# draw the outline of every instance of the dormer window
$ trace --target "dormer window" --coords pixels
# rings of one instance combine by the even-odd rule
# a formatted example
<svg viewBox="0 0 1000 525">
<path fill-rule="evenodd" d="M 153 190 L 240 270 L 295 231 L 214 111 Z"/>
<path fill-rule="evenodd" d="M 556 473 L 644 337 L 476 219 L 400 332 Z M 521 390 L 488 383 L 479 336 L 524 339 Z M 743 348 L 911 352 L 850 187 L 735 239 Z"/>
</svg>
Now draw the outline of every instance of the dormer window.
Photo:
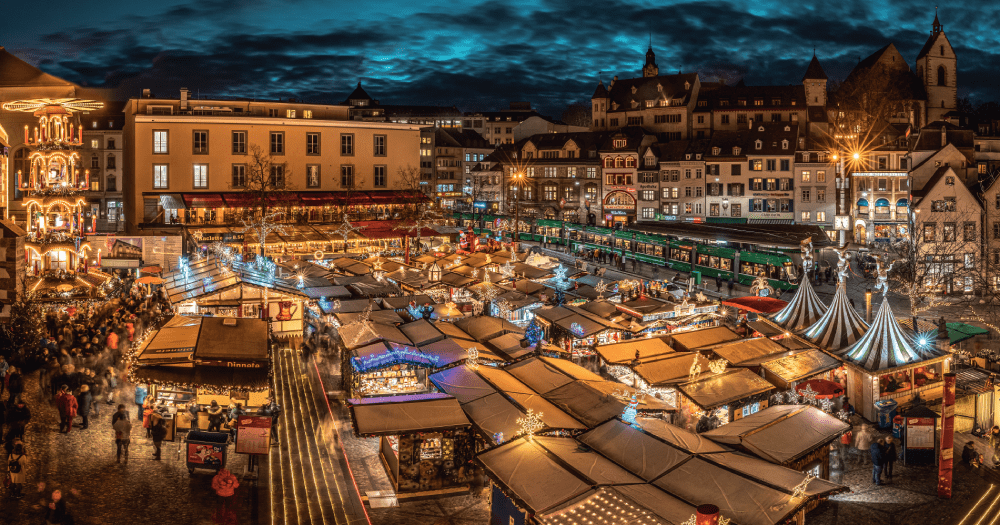
<svg viewBox="0 0 1000 525">
<path fill-rule="evenodd" d="M 789 142 L 787 141 L 789 140 L 783 140 L 782 143 L 782 148 L 783 150 L 788 149 Z"/>
<path fill-rule="evenodd" d="M 659 104 L 661 107 L 665 107 L 669 106 L 670 102 L 669 99 L 661 99 Z"/>
<path fill-rule="evenodd" d="M 691 154 L 689 153 L 685 155 L 685 160 L 690 160 L 691 158 Z"/>
<path fill-rule="evenodd" d="M 777 98 L 773 99 L 772 100 L 772 105 L 781 105 L 781 99 Z"/>
<path fill-rule="evenodd" d="M 746 102 L 747 102 L 745 98 L 742 98 L 738 99 L 738 105 L 741 106 L 746 106 Z"/>
<path fill-rule="evenodd" d="M 786 125 L 784 129 L 785 132 L 789 132 L 790 130 L 790 126 Z"/>
<path fill-rule="evenodd" d="M 806 163 L 810 162 L 810 153 L 808 152 L 803 152 L 802 155 L 802 162 Z"/>
<path fill-rule="evenodd" d="M 713 147 L 712 152 L 712 153 L 714 156 L 718 156 L 720 153 L 720 148 L 718 147 Z"/>
<path fill-rule="evenodd" d="M 757 140 L 756 142 L 755 140 L 755 149 L 757 150 L 761 150 L 762 148 L 762 142 L 761 140 Z"/>
<path fill-rule="evenodd" d="M 686 81 L 685 82 L 684 87 L 685 85 L 685 91 L 690 90 L 691 85 L 690 82 Z"/>
<path fill-rule="evenodd" d="M 657 86 L 657 90 L 658 92 L 662 92 L 663 91 L 663 87 L 661 83 L 660 85 L 658 82 Z"/>
<path fill-rule="evenodd" d="M 741 148 L 737 147 L 733 147 L 733 156 L 740 155 Z"/>
<path fill-rule="evenodd" d="M 696 160 L 701 160 L 702 154 L 698 153 L 697 155 L 696 153 Z"/>
<path fill-rule="evenodd" d="M 634 95 L 637 91 L 637 88 L 633 85 L 631 88 L 632 95 L 633 93 Z"/>
<path fill-rule="evenodd" d="M 627 146 L 627 140 L 625 139 L 615 139 L 613 142 L 613 147 L 617 149 L 624 148 Z"/>
<path fill-rule="evenodd" d="M 646 100 L 645 102 L 645 106 L 646 108 L 650 108 L 654 107 L 655 101 L 653 100 Z"/>
<path fill-rule="evenodd" d="M 759 126 L 758 129 L 759 132 L 764 132 L 765 130 L 766 129 L 762 126 Z"/>
</svg>

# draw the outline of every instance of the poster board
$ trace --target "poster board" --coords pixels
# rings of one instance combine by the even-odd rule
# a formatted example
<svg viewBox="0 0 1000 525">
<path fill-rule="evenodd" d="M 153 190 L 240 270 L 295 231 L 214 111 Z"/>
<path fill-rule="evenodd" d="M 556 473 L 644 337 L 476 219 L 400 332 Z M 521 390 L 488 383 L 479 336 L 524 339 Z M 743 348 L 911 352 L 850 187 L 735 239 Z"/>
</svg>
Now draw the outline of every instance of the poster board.
<svg viewBox="0 0 1000 525">
<path fill-rule="evenodd" d="M 929 418 L 907 418 L 906 443 L 907 448 L 924 449 L 935 449 L 935 423 L 933 419 Z"/>
<path fill-rule="evenodd" d="M 271 430 L 272 420 L 270 416 L 239 416 L 237 420 L 236 445 L 235 453 L 265 455 L 269 454 Z"/>
<path fill-rule="evenodd" d="M 226 444 L 195 443 L 187 442 L 187 463 L 189 466 L 194 465 L 204 465 L 209 468 L 216 468 L 224 465 L 226 448 Z"/>
</svg>

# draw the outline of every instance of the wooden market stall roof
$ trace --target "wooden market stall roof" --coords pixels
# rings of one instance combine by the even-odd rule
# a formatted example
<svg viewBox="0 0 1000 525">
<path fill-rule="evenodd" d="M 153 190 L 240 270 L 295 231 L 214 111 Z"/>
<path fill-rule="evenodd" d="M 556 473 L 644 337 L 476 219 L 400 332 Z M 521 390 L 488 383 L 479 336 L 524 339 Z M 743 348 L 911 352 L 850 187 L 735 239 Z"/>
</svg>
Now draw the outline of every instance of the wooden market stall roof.
<svg viewBox="0 0 1000 525">
<path fill-rule="evenodd" d="M 671 345 L 676 351 L 689 351 L 740 339 L 739 335 L 727 327 L 723 326 L 719 326 L 672 334 Z"/>
<path fill-rule="evenodd" d="M 707 410 L 726 405 L 734 401 L 767 392 L 776 388 L 772 384 L 746 368 L 728 369 L 720 374 L 708 373 L 702 373 L 697 380 L 680 385 L 678 389 L 689 399 L 701 408 Z"/>
<path fill-rule="evenodd" d="M 471 316 L 456 321 L 454 325 L 478 341 L 483 342 L 508 333 L 524 334 L 524 330 L 511 322 L 491 316 Z"/>
<path fill-rule="evenodd" d="M 637 367 L 628 363 L 624 363 L 645 382 L 651 386 L 659 386 L 676 385 L 688 381 L 690 377 L 690 371 L 695 361 L 700 362 L 703 366 L 707 366 L 705 358 L 696 352 L 685 352 L 658 356 L 648 360 L 641 360 Z"/>
<path fill-rule="evenodd" d="M 471 424 L 455 398 L 438 393 L 358 399 L 352 399 L 348 402 L 356 436 L 373 436 L 396 435 L 418 432 L 437 432 L 454 429 L 469 428 Z"/>
<path fill-rule="evenodd" d="M 810 453 L 820 447 L 825 446 L 849 429 L 850 425 L 831 415 L 817 408 L 806 405 L 779 405 L 770 407 L 702 434 L 701 435 L 719 443 L 732 446 L 739 446 L 759 457 L 776 464 L 786 464 Z"/>
<path fill-rule="evenodd" d="M 189 263 L 187 272 L 181 267 L 163 274 L 165 291 L 171 303 L 175 304 L 216 294 L 242 285 L 260 289 L 266 288 L 274 294 L 301 298 L 305 298 L 306 294 L 296 286 L 298 280 L 276 278 L 272 280 L 265 274 L 255 269 L 252 263 L 234 263 L 231 269 L 226 269 L 213 255 Z"/>
<path fill-rule="evenodd" d="M 725 359 L 734 366 L 756 366 L 765 361 L 777 358 L 781 354 L 789 352 L 786 348 L 766 337 L 759 337 L 729 342 L 707 348 L 720 357 Z"/>
<path fill-rule="evenodd" d="M 194 353 L 194 358 L 198 360 L 233 361 L 244 361 L 248 360 L 267 361 L 269 353 L 267 321 L 253 318 L 235 318 L 203 317 L 198 339 Z"/>
<path fill-rule="evenodd" d="M 616 343 L 596 346 L 596 351 L 603 360 L 610 364 L 627 364 L 636 358 L 636 354 L 638 351 L 638 358 L 642 360 L 654 359 L 665 355 L 675 353 L 675 351 L 668 343 L 670 335 L 647 338 L 632 339 Z"/>
<path fill-rule="evenodd" d="M 786 384 L 804 380 L 824 372 L 840 367 L 840 361 L 817 349 L 809 349 L 807 350 L 764 362 L 760 365 L 764 370 L 773 375 Z"/>
</svg>

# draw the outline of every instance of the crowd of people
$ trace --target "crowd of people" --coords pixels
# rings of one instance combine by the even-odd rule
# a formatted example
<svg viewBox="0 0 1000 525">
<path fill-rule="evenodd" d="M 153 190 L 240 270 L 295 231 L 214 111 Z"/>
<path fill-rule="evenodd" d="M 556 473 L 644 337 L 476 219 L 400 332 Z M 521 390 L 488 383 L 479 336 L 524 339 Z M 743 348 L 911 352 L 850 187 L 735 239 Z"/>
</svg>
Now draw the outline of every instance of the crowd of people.
<svg viewBox="0 0 1000 525">
<path fill-rule="evenodd" d="M 60 433 L 69 434 L 74 428 L 91 432 L 91 422 L 101 418 L 101 404 L 113 406 L 119 393 L 126 385 L 126 366 L 124 361 L 131 342 L 162 315 L 170 312 L 170 305 L 161 294 L 147 295 L 145 288 L 126 276 L 121 284 L 122 295 L 101 304 L 94 304 L 84 307 L 70 306 L 46 312 L 44 320 L 46 334 L 38 343 L 43 363 L 39 371 L 39 406 L 30 406 L 25 396 L 24 372 L 10 365 L 5 357 L 0 355 L 0 428 L 5 454 L 10 498 L 21 499 L 31 452 L 26 444 L 25 433 L 34 411 L 51 410 L 58 412 Z M 65 523 L 68 515 L 64 495 L 56 489 L 44 509 L 47 523 Z M 127 443 L 131 429 L 124 405 L 118 405 L 118 411 L 113 414 L 107 430 L 115 429 L 119 443 Z"/>
</svg>

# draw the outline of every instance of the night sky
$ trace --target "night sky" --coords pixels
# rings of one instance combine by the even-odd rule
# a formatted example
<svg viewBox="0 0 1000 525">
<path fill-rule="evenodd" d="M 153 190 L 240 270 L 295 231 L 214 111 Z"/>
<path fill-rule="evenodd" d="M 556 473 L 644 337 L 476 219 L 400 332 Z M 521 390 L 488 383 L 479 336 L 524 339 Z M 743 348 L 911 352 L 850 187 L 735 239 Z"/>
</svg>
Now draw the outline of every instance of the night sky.
<svg viewBox="0 0 1000 525">
<path fill-rule="evenodd" d="M 295 98 L 318 103 L 343 101 L 359 79 L 371 96 L 386 104 L 455 105 L 464 112 L 503 109 L 510 100 L 528 100 L 543 113 L 558 117 L 569 102 L 588 102 L 600 75 L 606 83 L 614 74 L 623 78 L 638 76 L 651 34 L 661 74 L 698 71 L 704 81 L 744 77 L 748 84 L 799 84 L 814 48 L 831 79 L 842 79 L 857 61 L 892 41 L 911 65 L 928 35 L 938 0 L 638 2 L 615 0 L 584 2 L 561 0 L 523 2 L 437 1 L 224 0 L 96 1 L 47 0 L 21 3 L 20 16 L 4 16 L 0 22 L 0 45 L 50 73 L 87 86 L 115 88 L 119 100 L 138 95 L 143 87 L 173 98 L 182 85 L 205 97 Z M 970 97 L 974 104 L 1000 99 L 1000 85 L 995 72 L 1000 62 L 1000 34 L 995 29 L 1000 2 L 941 2 L 940 18 L 959 59 L 959 97 Z"/>
</svg>

